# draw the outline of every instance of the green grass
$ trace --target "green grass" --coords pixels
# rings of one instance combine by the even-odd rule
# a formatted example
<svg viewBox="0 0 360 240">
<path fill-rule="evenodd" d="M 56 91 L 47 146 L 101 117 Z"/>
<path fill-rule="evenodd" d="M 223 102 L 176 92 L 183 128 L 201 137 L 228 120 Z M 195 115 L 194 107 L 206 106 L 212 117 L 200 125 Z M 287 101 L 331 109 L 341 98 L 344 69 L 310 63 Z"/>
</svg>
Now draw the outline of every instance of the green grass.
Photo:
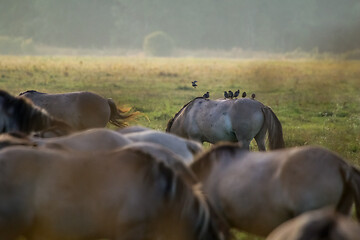
<svg viewBox="0 0 360 240">
<path fill-rule="evenodd" d="M 52 93 L 86 90 L 95 92 L 103 96 L 113 98 L 118 105 L 124 107 L 132 107 L 144 114 L 134 124 L 139 124 L 160 130 L 164 130 L 169 119 L 188 101 L 209 91 L 211 99 L 223 98 L 223 90 L 234 90 L 246 91 L 249 95 L 254 92 L 258 100 L 271 107 L 283 124 L 285 142 L 287 147 L 305 145 L 321 145 L 336 152 L 355 165 L 360 166 L 360 61 L 310 60 L 240 60 L 206 59 L 138 58 L 102 57 L 20 57 L 0 56 L 0 87 L 15 95 L 30 89 Z M 193 80 L 198 80 L 198 86 L 195 90 L 190 85 Z M 258 239 L 243 235 L 239 235 L 237 239 Z"/>
</svg>

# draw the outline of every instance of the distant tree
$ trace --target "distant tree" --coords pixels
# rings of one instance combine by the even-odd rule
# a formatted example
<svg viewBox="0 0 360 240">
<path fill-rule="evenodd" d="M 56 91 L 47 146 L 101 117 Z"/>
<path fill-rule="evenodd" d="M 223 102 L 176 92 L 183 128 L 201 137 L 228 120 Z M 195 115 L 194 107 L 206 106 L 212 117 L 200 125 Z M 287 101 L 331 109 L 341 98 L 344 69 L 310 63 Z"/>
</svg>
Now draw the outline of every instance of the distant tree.
<svg viewBox="0 0 360 240">
<path fill-rule="evenodd" d="M 171 56 L 173 52 L 175 44 L 174 45 L 174 40 L 167 34 L 163 32 L 159 31 L 152 33 L 145 37 L 143 47 L 145 53 L 150 56 Z"/>
</svg>

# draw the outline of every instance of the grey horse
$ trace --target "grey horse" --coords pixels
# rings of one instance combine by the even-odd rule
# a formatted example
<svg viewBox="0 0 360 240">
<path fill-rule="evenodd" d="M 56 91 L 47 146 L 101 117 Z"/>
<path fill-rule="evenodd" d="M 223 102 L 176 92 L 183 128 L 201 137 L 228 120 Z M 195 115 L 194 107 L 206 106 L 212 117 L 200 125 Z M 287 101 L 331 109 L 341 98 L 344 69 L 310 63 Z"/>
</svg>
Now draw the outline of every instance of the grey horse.
<svg viewBox="0 0 360 240">
<path fill-rule="evenodd" d="M 214 143 L 222 141 L 240 142 L 244 148 L 249 148 L 250 142 L 254 137 L 260 150 L 265 151 L 265 138 L 267 130 L 270 149 L 284 148 L 284 144 L 282 126 L 272 109 L 255 100 L 247 99 L 211 100 L 200 97 L 195 99 L 184 105 L 182 109 L 168 122 L 166 131 L 177 135 L 186 138 L 202 142 L 207 142 Z"/>
</svg>

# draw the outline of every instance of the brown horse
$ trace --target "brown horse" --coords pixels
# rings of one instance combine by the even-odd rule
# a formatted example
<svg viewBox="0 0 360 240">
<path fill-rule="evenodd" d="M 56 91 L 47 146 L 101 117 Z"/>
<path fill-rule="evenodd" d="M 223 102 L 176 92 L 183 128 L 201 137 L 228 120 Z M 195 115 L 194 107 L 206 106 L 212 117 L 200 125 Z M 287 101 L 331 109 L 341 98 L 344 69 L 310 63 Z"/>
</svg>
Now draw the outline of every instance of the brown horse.
<svg viewBox="0 0 360 240">
<path fill-rule="evenodd" d="M 89 152 L 110 151 L 124 146 L 133 142 L 118 132 L 109 129 L 103 128 L 93 128 L 95 129 L 90 129 L 73 133 L 65 136 L 56 137 L 48 138 L 42 138 L 34 137 L 30 139 L 37 145 L 52 148 L 62 148 L 70 150 L 85 152 Z"/>
<path fill-rule="evenodd" d="M 125 149 L 99 154 L 79 154 L 72 152 L 44 149 L 36 149 L 17 146 L 0 150 L 0 197 L 0 239 L 15 240 L 19 235 L 31 240 L 47 239 L 56 240 L 97 239 L 103 238 L 121 240 L 163 239 L 176 240 L 201 240 L 222 239 L 222 235 L 212 211 L 201 192 L 187 180 L 181 172 L 172 170 L 165 162 L 158 160 L 152 156 L 136 149 Z"/>
<path fill-rule="evenodd" d="M 328 150 L 317 147 L 302 147 L 285 149 L 268 152 L 250 152 L 242 149 L 237 145 L 229 143 L 215 147 L 196 159 L 190 167 L 203 185 L 204 191 L 213 205 L 223 216 L 228 222 L 230 226 L 255 234 L 265 236 L 282 223 L 305 212 L 331 205 L 336 206 L 336 210 L 344 214 L 348 214 L 354 197 L 358 219 L 360 219 L 360 171 L 346 163 L 342 158 Z"/>
<path fill-rule="evenodd" d="M 220 141 L 240 142 L 244 148 L 249 148 L 249 145 L 254 137 L 260 150 L 265 150 L 265 138 L 267 130 L 270 149 L 284 148 L 284 143 L 281 123 L 270 108 L 255 100 L 242 98 L 243 99 L 215 100 L 211 100 L 198 97 L 186 104 L 168 123 L 166 131 L 177 135 L 186 138 L 202 142 L 216 143 Z"/>
<path fill-rule="evenodd" d="M 106 99 L 94 93 L 88 92 L 74 92 L 59 94 L 49 94 L 38 92 L 34 90 L 29 90 L 18 95 L 32 100 L 33 103 L 38 106 L 45 109 L 53 116 L 66 122 L 75 129 L 80 130 L 94 128 L 105 127 L 108 122 L 118 127 L 123 127 L 127 125 L 125 120 L 134 116 L 134 114 L 128 114 L 116 107 L 115 102 L 111 99 Z"/>
<path fill-rule="evenodd" d="M 335 212 L 331 209 L 326 208 L 321 210 L 311 211 L 303 214 L 298 217 L 288 221 L 278 227 L 270 234 L 266 240 L 338 240 L 358 240 L 360 237 L 360 225 L 349 218 Z"/>
<path fill-rule="evenodd" d="M 28 100 L 24 98 L 15 97 L 3 90 L 0 90 L 0 133 L 10 132 L 14 132 L 19 131 L 28 134 L 35 131 L 40 131 L 45 130 L 50 128 L 55 129 L 64 133 L 64 134 L 73 131 L 73 130 L 69 125 L 62 121 L 58 120 L 51 116 L 44 110 L 34 105 Z"/>
</svg>

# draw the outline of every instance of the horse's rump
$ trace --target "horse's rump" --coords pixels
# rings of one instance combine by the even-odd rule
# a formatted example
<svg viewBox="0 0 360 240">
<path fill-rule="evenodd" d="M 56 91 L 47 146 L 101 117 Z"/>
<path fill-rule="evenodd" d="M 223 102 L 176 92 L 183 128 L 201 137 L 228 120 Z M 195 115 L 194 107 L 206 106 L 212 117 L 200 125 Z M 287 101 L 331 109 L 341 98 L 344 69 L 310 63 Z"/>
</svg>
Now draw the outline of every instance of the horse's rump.
<svg viewBox="0 0 360 240">
<path fill-rule="evenodd" d="M 234 144 L 224 144 L 213 148 L 196 159 L 190 166 L 203 185 L 204 191 L 213 204 L 229 223 L 233 227 L 256 234 L 265 236 L 282 223 L 305 212 L 332 205 L 340 212 L 348 215 L 355 196 L 355 203 L 360 198 L 355 194 L 360 188 L 360 181 L 356 180 L 360 175 L 354 173 L 353 168 L 337 155 L 326 149 L 315 147 L 302 147 L 278 150 L 269 152 L 249 152 L 240 148 Z"/>
</svg>

